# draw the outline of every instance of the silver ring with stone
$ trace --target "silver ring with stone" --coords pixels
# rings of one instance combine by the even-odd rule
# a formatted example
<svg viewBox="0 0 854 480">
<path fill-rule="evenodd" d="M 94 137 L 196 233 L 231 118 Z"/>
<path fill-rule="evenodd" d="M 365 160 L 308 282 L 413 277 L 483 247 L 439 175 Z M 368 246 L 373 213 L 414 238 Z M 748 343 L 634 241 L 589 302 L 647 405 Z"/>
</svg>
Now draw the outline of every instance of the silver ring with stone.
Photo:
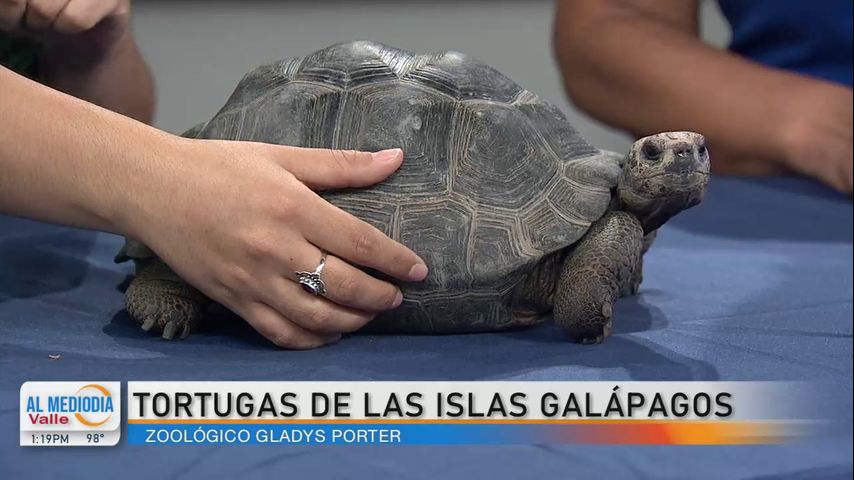
<svg viewBox="0 0 854 480">
<path fill-rule="evenodd" d="M 298 279 L 298 284 L 307 292 L 313 295 L 324 295 L 326 291 L 325 285 L 321 278 L 321 274 L 325 266 L 327 254 L 323 251 L 321 251 L 321 257 L 318 265 L 313 272 L 304 271 L 296 272 Z"/>
</svg>

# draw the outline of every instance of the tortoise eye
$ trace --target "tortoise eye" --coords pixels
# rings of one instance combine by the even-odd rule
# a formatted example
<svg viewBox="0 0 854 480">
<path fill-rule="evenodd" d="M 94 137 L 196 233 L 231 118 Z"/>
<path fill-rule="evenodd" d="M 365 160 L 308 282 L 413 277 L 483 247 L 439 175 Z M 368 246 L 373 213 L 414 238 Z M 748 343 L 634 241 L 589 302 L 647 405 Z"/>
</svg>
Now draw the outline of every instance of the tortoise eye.
<svg viewBox="0 0 854 480">
<path fill-rule="evenodd" d="M 649 160 L 658 160 L 661 156 L 662 152 L 660 148 L 656 144 L 652 142 L 646 142 L 642 147 L 641 151 L 644 157 Z"/>
<path fill-rule="evenodd" d="M 698 153 L 701 157 L 707 154 L 707 149 L 705 143 L 701 143 L 698 147 Z"/>
</svg>

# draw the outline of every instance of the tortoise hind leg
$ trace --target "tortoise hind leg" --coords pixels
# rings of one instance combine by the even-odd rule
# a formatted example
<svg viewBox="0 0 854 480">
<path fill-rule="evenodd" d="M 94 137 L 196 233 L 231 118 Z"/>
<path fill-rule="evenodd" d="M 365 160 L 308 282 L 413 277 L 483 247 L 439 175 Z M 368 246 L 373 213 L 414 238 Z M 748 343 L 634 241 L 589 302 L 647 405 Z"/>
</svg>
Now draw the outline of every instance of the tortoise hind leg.
<svg viewBox="0 0 854 480">
<path fill-rule="evenodd" d="M 567 257 L 562 266 L 555 295 L 554 312 L 555 321 L 575 340 L 582 343 L 600 343 L 610 334 L 612 327 L 613 304 L 621 294 L 631 290 L 639 278 L 640 259 L 643 247 L 643 232 L 640 223 L 633 215 L 619 211 L 609 213 L 595 223 Z"/>
<path fill-rule="evenodd" d="M 125 307 L 128 312 L 141 326 L 143 330 L 161 334 L 164 339 L 185 338 L 196 329 L 204 309 L 209 301 L 203 294 L 185 282 L 164 263 L 158 259 L 138 265 L 136 274 L 125 293 Z"/>
</svg>

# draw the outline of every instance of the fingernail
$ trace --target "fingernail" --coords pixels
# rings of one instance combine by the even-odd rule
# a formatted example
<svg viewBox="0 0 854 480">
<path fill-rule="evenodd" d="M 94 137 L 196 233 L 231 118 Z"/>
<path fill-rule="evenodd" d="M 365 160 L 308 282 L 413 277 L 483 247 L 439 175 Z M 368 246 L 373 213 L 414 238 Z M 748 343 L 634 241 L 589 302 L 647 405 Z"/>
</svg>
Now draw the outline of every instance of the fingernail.
<svg viewBox="0 0 854 480">
<path fill-rule="evenodd" d="M 373 161 L 380 162 L 389 163 L 393 161 L 397 161 L 402 154 L 402 150 L 398 148 L 393 149 L 387 149 L 372 153 Z"/>
<path fill-rule="evenodd" d="M 408 279 L 415 281 L 420 281 L 427 277 L 428 272 L 428 268 L 425 264 L 421 263 L 416 263 L 410 270 L 408 274 Z"/>
<path fill-rule="evenodd" d="M 392 304 L 392 308 L 396 308 L 401 305 L 403 301 L 403 297 L 402 292 L 398 290 L 396 294 L 395 298 Z"/>
</svg>

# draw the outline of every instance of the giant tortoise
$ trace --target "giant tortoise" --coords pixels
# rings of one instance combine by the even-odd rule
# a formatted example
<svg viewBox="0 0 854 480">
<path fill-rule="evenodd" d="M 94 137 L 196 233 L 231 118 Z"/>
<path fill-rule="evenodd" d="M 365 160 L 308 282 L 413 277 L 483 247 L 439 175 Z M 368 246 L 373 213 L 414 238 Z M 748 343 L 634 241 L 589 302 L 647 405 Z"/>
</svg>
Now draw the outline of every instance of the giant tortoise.
<svg viewBox="0 0 854 480">
<path fill-rule="evenodd" d="M 431 269 L 425 282 L 402 285 L 406 298 L 400 308 L 382 314 L 367 326 L 372 332 L 451 333 L 492 331 L 534 324 L 552 315 L 555 320 L 575 341 L 600 343 L 612 330 L 613 303 L 620 296 L 637 292 L 642 277 L 642 257 L 658 229 L 670 217 L 701 202 L 708 179 L 709 159 L 702 135 L 690 132 L 662 133 L 639 139 L 625 156 L 602 150 L 587 143 L 559 110 L 484 63 L 457 52 L 420 55 L 376 43 L 361 41 L 334 45 L 309 55 L 260 66 L 247 74 L 217 115 L 184 134 L 195 138 L 245 140 L 297 146 L 373 151 L 400 146 L 406 154 L 403 166 L 389 178 L 373 187 L 324 193 L 326 200 L 379 228 L 420 255 Z M 126 293 L 126 309 L 143 327 L 167 338 L 187 336 L 203 319 L 209 300 L 178 277 L 145 246 L 128 239 L 116 261 L 135 260 L 137 272 Z"/>
</svg>

